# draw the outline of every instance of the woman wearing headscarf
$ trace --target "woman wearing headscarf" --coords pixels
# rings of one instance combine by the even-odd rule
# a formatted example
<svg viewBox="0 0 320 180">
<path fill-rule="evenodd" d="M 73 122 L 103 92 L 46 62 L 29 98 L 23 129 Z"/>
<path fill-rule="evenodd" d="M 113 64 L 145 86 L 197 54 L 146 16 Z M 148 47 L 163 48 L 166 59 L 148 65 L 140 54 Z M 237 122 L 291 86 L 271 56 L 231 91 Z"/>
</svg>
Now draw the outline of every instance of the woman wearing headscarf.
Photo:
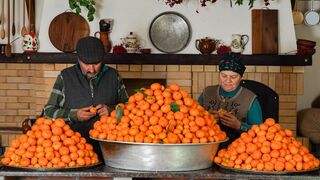
<svg viewBox="0 0 320 180">
<path fill-rule="evenodd" d="M 198 100 L 201 105 L 205 107 L 205 109 L 214 114 L 218 116 L 221 129 L 224 130 L 229 138 L 229 141 L 221 144 L 219 148 L 224 148 L 230 143 L 240 136 L 241 133 L 249 130 L 253 124 L 259 124 L 263 123 L 261 107 L 257 98 L 255 94 L 251 91 L 239 85 L 246 68 L 242 63 L 242 59 L 241 55 L 232 53 L 228 53 L 223 55 L 219 63 L 219 85 L 209 86 L 204 89 Z"/>
</svg>

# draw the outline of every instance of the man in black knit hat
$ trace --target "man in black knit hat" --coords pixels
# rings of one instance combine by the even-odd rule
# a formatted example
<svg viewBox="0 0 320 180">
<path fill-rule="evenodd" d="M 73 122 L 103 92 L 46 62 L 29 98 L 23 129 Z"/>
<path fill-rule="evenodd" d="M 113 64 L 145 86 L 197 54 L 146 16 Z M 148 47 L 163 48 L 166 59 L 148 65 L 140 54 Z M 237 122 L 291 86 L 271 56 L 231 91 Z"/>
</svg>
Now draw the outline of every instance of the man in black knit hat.
<svg viewBox="0 0 320 180">
<path fill-rule="evenodd" d="M 77 49 L 78 63 L 61 71 L 57 78 L 48 101 L 44 108 L 44 116 L 52 119 L 61 118 L 68 122 L 71 128 L 75 131 L 79 132 L 82 136 L 86 138 L 87 142 L 93 145 L 95 152 L 98 153 L 100 160 L 102 161 L 101 151 L 98 143 L 89 137 L 89 131 L 93 126 L 93 125 L 101 116 L 110 114 L 117 104 L 127 102 L 128 96 L 124 85 L 118 71 L 103 64 L 104 52 L 104 48 L 100 39 L 93 37 L 86 37 L 79 40 L 77 44 Z M 89 110 L 92 106 L 96 108 L 96 112 L 90 112 Z"/>
</svg>

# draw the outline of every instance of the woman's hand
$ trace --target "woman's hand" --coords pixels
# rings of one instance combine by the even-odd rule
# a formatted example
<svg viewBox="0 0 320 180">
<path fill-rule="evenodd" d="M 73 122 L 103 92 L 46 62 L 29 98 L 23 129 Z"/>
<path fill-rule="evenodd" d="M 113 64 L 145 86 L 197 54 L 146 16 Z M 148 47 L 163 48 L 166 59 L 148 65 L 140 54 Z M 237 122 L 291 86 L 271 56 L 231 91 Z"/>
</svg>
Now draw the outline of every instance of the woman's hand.
<svg viewBox="0 0 320 180">
<path fill-rule="evenodd" d="M 109 115 L 110 114 L 112 110 L 107 105 L 103 104 L 100 104 L 95 107 L 97 111 L 97 113 L 100 115 L 98 116 Z"/>
<path fill-rule="evenodd" d="M 226 126 L 234 129 L 239 130 L 240 128 L 241 123 L 240 122 L 237 118 L 236 116 L 231 113 L 224 113 L 223 116 L 220 116 L 220 120 L 222 124 Z"/>
<path fill-rule="evenodd" d="M 79 121 L 84 122 L 82 121 L 87 121 L 96 115 L 96 113 L 92 112 L 90 112 L 90 107 L 92 106 L 90 106 L 82 108 L 77 111 L 77 117 Z"/>
</svg>

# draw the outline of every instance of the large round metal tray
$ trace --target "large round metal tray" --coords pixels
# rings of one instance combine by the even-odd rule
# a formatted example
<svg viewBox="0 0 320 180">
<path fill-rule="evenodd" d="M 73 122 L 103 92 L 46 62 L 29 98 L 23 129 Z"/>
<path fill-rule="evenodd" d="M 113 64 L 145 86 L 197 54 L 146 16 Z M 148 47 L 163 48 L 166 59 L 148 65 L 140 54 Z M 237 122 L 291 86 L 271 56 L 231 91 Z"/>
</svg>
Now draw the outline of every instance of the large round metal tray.
<svg viewBox="0 0 320 180">
<path fill-rule="evenodd" d="M 233 168 L 227 167 L 220 164 L 215 164 L 220 167 L 220 170 L 233 172 L 238 173 L 255 174 L 263 174 L 278 175 L 282 175 L 297 174 L 310 173 L 308 172 L 318 171 L 320 167 L 307 170 L 297 171 L 260 171 L 248 170 Z"/>
<path fill-rule="evenodd" d="M 163 52 L 170 53 L 175 53 L 180 51 L 184 49 L 188 44 L 190 40 L 191 36 L 191 28 L 189 23 L 185 17 L 178 13 L 174 12 L 164 12 L 155 17 L 151 23 L 149 30 L 149 36 L 152 43 L 157 49 Z"/>
<path fill-rule="evenodd" d="M 123 142 L 115 141 L 104 140 L 93 138 L 92 139 L 99 141 L 103 155 L 106 166 L 107 165 L 115 168 L 124 169 L 146 171 L 184 171 L 204 169 L 208 168 L 212 166 L 212 162 L 210 159 L 210 155 L 217 152 L 220 143 L 228 140 L 227 138 L 225 141 L 210 143 L 206 143 L 174 144 L 166 144 L 144 143 Z"/>
<path fill-rule="evenodd" d="M 58 168 L 40 168 L 26 167 L 12 166 L 6 165 L 2 165 L 2 163 L 0 163 L 0 167 L 3 166 L 4 168 L 8 168 L 13 170 L 26 171 L 39 171 L 43 172 L 48 171 L 80 171 L 95 168 L 102 167 L 103 165 L 103 163 L 101 162 L 95 164 L 87 166 L 72 167 Z M 0 159 L 1 161 L 1 157 Z"/>
</svg>

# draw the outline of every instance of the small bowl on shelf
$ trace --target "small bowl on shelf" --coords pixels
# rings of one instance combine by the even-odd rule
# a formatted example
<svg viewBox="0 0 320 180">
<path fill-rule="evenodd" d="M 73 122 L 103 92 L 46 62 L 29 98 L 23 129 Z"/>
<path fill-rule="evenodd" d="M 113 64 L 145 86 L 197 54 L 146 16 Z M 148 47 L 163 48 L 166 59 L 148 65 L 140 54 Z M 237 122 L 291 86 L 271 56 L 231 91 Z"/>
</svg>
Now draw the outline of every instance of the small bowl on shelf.
<svg viewBox="0 0 320 180">
<path fill-rule="evenodd" d="M 143 54 L 150 54 L 151 53 L 151 49 L 149 48 L 144 48 L 140 49 L 140 52 Z"/>
<path fill-rule="evenodd" d="M 316 46 L 316 42 L 314 41 L 307 40 L 303 39 L 298 39 L 297 41 L 297 45 L 305 48 L 312 49 Z"/>
</svg>

